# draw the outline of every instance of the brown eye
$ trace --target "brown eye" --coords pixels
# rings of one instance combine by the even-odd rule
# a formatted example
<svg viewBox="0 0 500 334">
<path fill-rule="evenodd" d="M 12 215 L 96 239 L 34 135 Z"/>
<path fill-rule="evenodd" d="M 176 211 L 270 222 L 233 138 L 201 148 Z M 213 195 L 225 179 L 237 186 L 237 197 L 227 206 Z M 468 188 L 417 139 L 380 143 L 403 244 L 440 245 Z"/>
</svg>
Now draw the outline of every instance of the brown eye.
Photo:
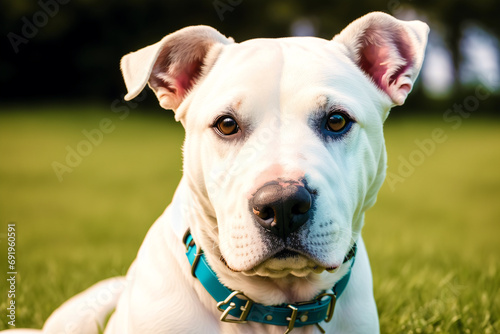
<svg viewBox="0 0 500 334">
<path fill-rule="evenodd" d="M 346 119 L 346 117 L 339 113 L 334 113 L 330 114 L 327 120 L 326 125 L 327 130 L 334 132 L 341 132 L 345 128 L 348 123 Z"/>
<path fill-rule="evenodd" d="M 228 136 L 236 133 L 239 131 L 239 127 L 237 123 L 232 117 L 228 116 L 222 116 L 217 120 L 215 125 L 218 131 L 221 135 Z"/>
</svg>

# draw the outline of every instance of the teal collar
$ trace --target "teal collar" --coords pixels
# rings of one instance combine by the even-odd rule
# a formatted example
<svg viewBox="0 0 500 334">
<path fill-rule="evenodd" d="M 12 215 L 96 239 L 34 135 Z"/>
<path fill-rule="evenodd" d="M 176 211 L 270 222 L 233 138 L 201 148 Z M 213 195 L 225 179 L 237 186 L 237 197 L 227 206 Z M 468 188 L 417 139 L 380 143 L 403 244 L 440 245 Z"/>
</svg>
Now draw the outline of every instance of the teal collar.
<svg viewBox="0 0 500 334">
<path fill-rule="evenodd" d="M 198 250 L 188 228 L 183 238 L 183 242 L 186 246 L 186 254 L 190 264 L 192 275 L 197 278 L 213 298 L 218 302 L 217 307 L 222 313 L 220 320 L 233 323 L 245 323 L 249 321 L 288 327 L 285 333 L 289 333 L 294 327 L 300 327 L 310 325 L 315 325 L 324 333 L 319 323 L 323 321 L 329 322 L 332 318 L 336 301 L 345 289 L 349 280 L 352 266 L 354 263 L 356 251 L 356 243 L 344 259 L 344 264 L 352 259 L 349 270 L 333 287 L 331 293 L 323 292 L 311 301 L 291 304 L 274 305 L 270 306 L 256 303 L 239 290 L 234 291 L 229 289 L 220 282 L 216 274 L 209 265 L 202 250 Z"/>
</svg>

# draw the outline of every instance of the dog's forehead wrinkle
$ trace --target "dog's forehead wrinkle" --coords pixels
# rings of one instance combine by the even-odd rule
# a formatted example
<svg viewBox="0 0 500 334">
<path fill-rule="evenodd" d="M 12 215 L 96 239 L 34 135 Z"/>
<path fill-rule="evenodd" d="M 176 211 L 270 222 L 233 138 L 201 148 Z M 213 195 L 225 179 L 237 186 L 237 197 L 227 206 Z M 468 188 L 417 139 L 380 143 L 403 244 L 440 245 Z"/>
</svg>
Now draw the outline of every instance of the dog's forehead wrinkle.
<svg viewBox="0 0 500 334">
<path fill-rule="evenodd" d="M 243 42 L 238 44 L 234 44 L 227 47 L 227 51 L 224 55 L 225 67 L 229 66 L 230 68 L 234 67 L 242 70 L 251 71 L 259 70 L 262 71 L 272 67 L 276 68 L 276 65 L 282 63 L 283 55 L 281 45 L 275 40 L 257 39 Z M 249 62 L 248 59 L 256 60 Z"/>
<path fill-rule="evenodd" d="M 268 86 L 274 82 L 275 88 L 282 92 L 278 102 L 281 106 L 288 97 L 282 95 L 289 95 L 299 91 L 302 85 L 311 83 L 311 81 L 317 81 L 323 79 L 321 73 L 327 70 L 317 64 L 325 62 L 314 61 L 325 57 L 326 50 L 322 47 L 318 49 L 318 42 L 322 44 L 327 43 L 327 41 L 314 38 L 287 38 L 278 40 L 256 39 L 225 47 L 229 50 L 222 55 L 226 57 L 225 61 L 231 70 L 234 65 L 234 70 L 248 78 L 258 79 L 259 86 Z M 250 57 L 256 60 L 249 64 L 246 60 Z M 264 64 L 273 64 L 272 71 Z M 277 78 L 273 80 L 267 80 L 271 76 Z M 302 77 L 304 80 L 297 80 L 297 77 Z M 311 40 L 315 41 L 311 45 Z"/>
</svg>

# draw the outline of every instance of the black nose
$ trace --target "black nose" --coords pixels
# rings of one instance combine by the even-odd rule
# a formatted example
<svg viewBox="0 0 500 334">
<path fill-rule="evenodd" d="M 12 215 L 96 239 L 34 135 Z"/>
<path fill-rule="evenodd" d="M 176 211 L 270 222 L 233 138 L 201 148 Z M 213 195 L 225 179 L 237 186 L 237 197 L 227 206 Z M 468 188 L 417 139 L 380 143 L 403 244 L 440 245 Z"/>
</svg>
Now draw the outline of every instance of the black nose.
<svg viewBox="0 0 500 334">
<path fill-rule="evenodd" d="M 310 192 L 303 186 L 296 184 L 291 184 L 284 186 L 277 183 L 268 183 L 259 189 L 252 198 L 250 203 L 254 215 L 259 224 L 274 234 L 284 239 L 301 226 L 309 219 L 309 214 L 312 203 L 312 198 Z"/>
</svg>

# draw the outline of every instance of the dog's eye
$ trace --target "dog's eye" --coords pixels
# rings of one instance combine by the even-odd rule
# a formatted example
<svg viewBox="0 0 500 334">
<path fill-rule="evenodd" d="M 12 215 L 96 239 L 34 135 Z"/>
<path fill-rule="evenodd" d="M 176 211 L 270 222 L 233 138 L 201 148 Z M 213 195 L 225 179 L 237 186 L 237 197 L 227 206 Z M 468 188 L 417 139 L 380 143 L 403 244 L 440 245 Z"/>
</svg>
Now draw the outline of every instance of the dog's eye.
<svg viewBox="0 0 500 334">
<path fill-rule="evenodd" d="M 239 131 L 239 127 L 236 121 L 232 117 L 225 115 L 216 120 L 215 127 L 220 134 L 224 136 L 227 136 L 235 134 Z"/>
<path fill-rule="evenodd" d="M 329 131 L 336 133 L 340 133 L 344 131 L 350 125 L 351 121 L 348 117 L 343 114 L 339 112 L 332 112 L 328 117 L 326 121 L 326 129 Z"/>
</svg>

